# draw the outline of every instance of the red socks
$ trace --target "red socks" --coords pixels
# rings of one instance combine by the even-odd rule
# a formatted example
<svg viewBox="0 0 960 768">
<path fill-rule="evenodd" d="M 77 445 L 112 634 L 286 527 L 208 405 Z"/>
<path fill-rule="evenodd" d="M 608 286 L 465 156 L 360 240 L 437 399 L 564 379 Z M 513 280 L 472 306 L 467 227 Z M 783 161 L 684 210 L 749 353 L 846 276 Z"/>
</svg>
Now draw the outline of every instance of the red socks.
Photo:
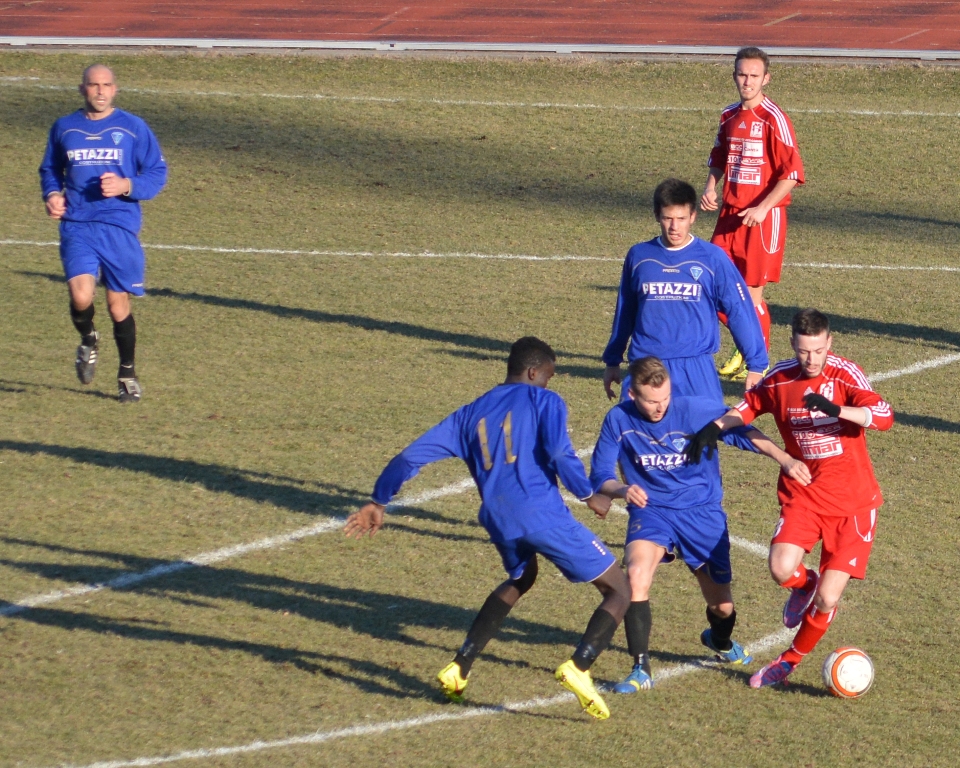
<svg viewBox="0 0 960 768">
<path fill-rule="evenodd" d="M 766 348 L 769 352 L 770 346 L 770 336 L 771 322 L 768 307 L 764 300 L 760 305 L 755 305 L 755 309 L 761 326 Z"/>
<path fill-rule="evenodd" d="M 813 649 L 825 633 L 836 614 L 836 607 L 828 613 L 823 613 L 818 610 L 815 604 L 810 607 L 805 615 L 798 631 L 790 648 L 781 655 L 783 660 L 796 664 Z"/>
<path fill-rule="evenodd" d="M 781 583 L 781 586 L 789 589 L 806 588 L 811 576 L 811 571 L 806 566 L 801 563 L 799 567 L 788 579 Z"/>
</svg>

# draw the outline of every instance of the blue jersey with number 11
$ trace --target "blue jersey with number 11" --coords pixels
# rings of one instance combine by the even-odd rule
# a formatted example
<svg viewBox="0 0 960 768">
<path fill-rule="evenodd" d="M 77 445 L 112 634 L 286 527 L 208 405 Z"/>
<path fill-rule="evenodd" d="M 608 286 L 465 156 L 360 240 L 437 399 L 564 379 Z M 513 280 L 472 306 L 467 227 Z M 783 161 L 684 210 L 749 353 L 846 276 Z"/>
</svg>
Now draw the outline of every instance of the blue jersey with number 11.
<svg viewBox="0 0 960 768">
<path fill-rule="evenodd" d="M 498 386 L 450 415 L 415 441 L 389 463 L 377 480 L 372 497 L 375 502 L 386 505 L 399 490 L 403 483 L 417 474 L 422 466 L 445 458 L 458 457 L 466 463 L 477 485 L 482 501 L 479 518 L 493 542 L 504 542 L 575 520 L 560 496 L 558 477 L 568 489 L 581 500 L 593 494 L 583 464 L 576 455 L 567 432 L 567 409 L 560 395 L 543 388 L 521 383 Z"/>
</svg>

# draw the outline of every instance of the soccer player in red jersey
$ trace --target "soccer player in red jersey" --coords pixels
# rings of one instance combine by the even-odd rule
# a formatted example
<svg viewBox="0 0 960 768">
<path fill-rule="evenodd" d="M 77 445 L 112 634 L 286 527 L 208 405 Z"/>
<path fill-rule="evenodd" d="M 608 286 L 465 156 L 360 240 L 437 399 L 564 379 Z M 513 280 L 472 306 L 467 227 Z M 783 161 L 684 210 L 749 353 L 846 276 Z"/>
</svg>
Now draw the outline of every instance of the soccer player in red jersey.
<svg viewBox="0 0 960 768">
<path fill-rule="evenodd" d="M 709 171 L 700 206 L 705 211 L 721 210 L 711 242 L 723 248 L 734 262 L 748 287 L 769 349 L 770 317 L 763 295 L 765 283 L 780 281 L 787 223 L 786 211 L 794 186 L 804 183 L 804 172 L 793 127 L 789 117 L 762 91 L 770 80 L 768 55 L 759 48 L 747 47 L 737 52 L 733 77 L 741 100 L 722 110 L 715 144 L 708 161 Z M 729 375 L 736 380 L 746 379 L 742 356 L 739 350 L 720 368 L 721 375 Z M 721 206 L 718 201 L 717 184 L 724 177 Z"/>
<path fill-rule="evenodd" d="M 773 580 L 791 591 L 783 612 L 784 625 L 800 627 L 790 647 L 749 679 L 751 687 L 758 688 L 783 682 L 800 661 L 814 648 L 834 618 L 840 598 L 850 578 L 863 579 L 875 534 L 877 512 L 883 500 L 867 451 L 865 429 L 887 430 L 893 425 L 893 409 L 872 388 L 859 365 L 831 353 L 832 338 L 827 317 L 816 309 L 803 309 L 792 320 L 794 358 L 778 362 L 759 384 L 746 392 L 743 402 L 700 430 L 687 448 L 691 459 L 697 462 L 705 447 L 714 446 L 720 431 L 752 422 L 759 414 L 772 413 L 785 445 L 785 452 L 771 442 L 755 442 L 760 452 L 777 460 L 782 469 L 777 487 L 781 513 L 770 547 L 769 566 Z M 822 540 L 819 574 L 803 565 L 803 556 Z"/>
</svg>

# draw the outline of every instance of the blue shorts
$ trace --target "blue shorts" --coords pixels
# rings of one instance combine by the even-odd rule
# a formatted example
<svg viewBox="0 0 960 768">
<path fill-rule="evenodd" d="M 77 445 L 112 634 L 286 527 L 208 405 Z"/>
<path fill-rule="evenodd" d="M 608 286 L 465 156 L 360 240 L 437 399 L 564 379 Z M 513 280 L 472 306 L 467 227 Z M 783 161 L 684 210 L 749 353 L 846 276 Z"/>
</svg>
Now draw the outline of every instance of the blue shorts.
<svg viewBox="0 0 960 768">
<path fill-rule="evenodd" d="M 692 357 L 667 358 L 662 360 L 670 375 L 672 396 L 697 396 L 715 400 L 722 405 L 724 402 L 722 389 L 712 354 Z M 620 401 L 628 400 L 628 391 L 630 383 L 630 376 L 626 375 L 623 380 Z"/>
<path fill-rule="evenodd" d="M 92 275 L 114 292 L 124 292 L 139 296 L 144 295 L 145 255 L 135 233 L 114 225 L 97 222 L 62 221 L 60 225 L 60 255 L 67 281 L 77 276 L 87 274 Z"/>
<path fill-rule="evenodd" d="M 584 525 L 576 521 L 529 534 L 523 537 L 502 542 L 494 542 L 509 578 L 515 580 L 521 577 L 527 565 L 536 554 L 541 554 L 556 566 L 571 583 L 593 582 L 616 562 L 616 558 L 598 538 Z"/>
<path fill-rule="evenodd" d="M 692 571 L 703 567 L 709 578 L 716 584 L 729 584 L 732 580 L 732 568 L 730 558 L 730 546 L 726 515 L 719 504 L 715 504 L 679 510 L 656 507 L 637 508 L 630 504 L 626 543 L 638 540 L 650 541 L 665 548 L 669 555 L 674 549 Z M 667 556 L 666 561 L 674 559 Z"/>
</svg>

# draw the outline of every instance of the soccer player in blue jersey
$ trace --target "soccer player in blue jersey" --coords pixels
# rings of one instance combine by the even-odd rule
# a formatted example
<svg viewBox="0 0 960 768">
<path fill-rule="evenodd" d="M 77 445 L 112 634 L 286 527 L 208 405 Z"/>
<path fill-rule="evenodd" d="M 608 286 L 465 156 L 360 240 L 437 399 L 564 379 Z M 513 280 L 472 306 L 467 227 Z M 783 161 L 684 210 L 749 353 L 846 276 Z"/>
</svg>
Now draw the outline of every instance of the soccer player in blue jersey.
<svg viewBox="0 0 960 768">
<path fill-rule="evenodd" d="M 513 344 L 508 360 L 506 381 L 467 405 L 461 407 L 408 446 L 387 465 L 375 485 L 371 501 L 349 516 L 344 529 L 348 537 L 376 533 L 383 524 L 385 508 L 405 481 L 415 476 L 422 466 L 451 456 L 465 461 L 476 483 L 482 500 L 478 518 L 499 553 L 508 578 L 488 596 L 454 659 L 437 675 L 444 693 L 454 702 L 461 702 L 473 662 L 492 638 L 518 599 L 532 587 L 538 575 L 538 553 L 548 559 L 572 582 L 591 582 L 603 596 L 571 658 L 559 666 L 554 676 L 577 697 L 585 712 L 598 719 L 609 718 L 609 709 L 595 687 L 588 671 L 599 654 L 607 647 L 629 604 L 628 582 L 616 559 L 591 531 L 574 518 L 561 498 L 557 477 L 602 520 L 608 512 L 611 499 L 593 492 L 580 459 L 576 456 L 567 432 L 567 409 L 561 397 L 546 388 L 555 368 L 555 354 L 548 344 L 534 337 L 523 337 Z"/>
<path fill-rule="evenodd" d="M 56 121 L 50 131 L 46 151 L 39 169 L 41 188 L 49 217 L 60 221 L 60 254 L 70 294 L 70 315 L 81 338 L 75 363 L 78 378 L 84 385 L 92 382 L 98 358 L 100 336 L 94 325 L 94 293 L 98 278 L 105 284 L 108 310 L 113 322 L 114 336 L 119 355 L 118 388 L 120 402 L 138 402 L 143 394 L 135 369 L 136 328 L 129 297 L 144 295 L 144 253 L 137 237 L 141 227 L 140 201 L 154 198 L 166 183 L 167 167 L 155 136 L 142 119 L 112 106 L 117 88 L 112 70 L 99 63 L 86 68 L 79 90 L 85 101 L 85 107 Z"/>
<path fill-rule="evenodd" d="M 708 627 L 701 635 L 701 641 L 719 661 L 747 665 L 752 659 L 732 637 L 736 616 L 731 589 L 732 572 L 726 514 L 721 506 L 722 488 L 718 456 L 713 451 L 700 463 L 689 462 L 684 452 L 689 436 L 726 411 L 725 405 L 707 397 L 672 397 L 671 376 L 663 362 L 655 357 L 644 357 L 630 363 L 628 400 L 619 403 L 606 415 L 592 458 L 590 478 L 594 491 L 626 500 L 629 518 L 624 557 L 631 590 L 631 602 L 624 620 L 629 652 L 635 663 L 627 678 L 613 688 L 616 693 L 633 693 L 654 686 L 648 648 L 652 622 L 649 593 L 656 570 L 661 562 L 671 562 L 679 555 L 697 579 L 707 606 Z M 743 434 L 764 437 L 754 429 Z M 739 441 L 725 436 L 726 441 L 739 445 Z M 617 478 L 618 465 L 625 482 Z"/>
<path fill-rule="evenodd" d="M 632 246 L 625 259 L 610 339 L 604 353 L 604 387 L 609 398 L 616 399 L 612 384 L 621 382 L 621 361 L 629 342 L 628 361 L 652 355 L 662 359 L 670 374 L 675 395 L 707 397 L 722 404 L 724 398 L 712 356 L 721 348 L 717 312 L 725 313 L 733 338 L 747 361 L 746 389 L 758 383 L 769 362 L 762 332 L 746 284 L 723 250 L 690 234 L 696 218 L 697 194 L 691 184 L 672 178 L 659 183 L 654 193 L 654 213 L 662 231 L 659 237 Z M 621 400 L 628 399 L 629 381 L 623 381 Z"/>
</svg>

